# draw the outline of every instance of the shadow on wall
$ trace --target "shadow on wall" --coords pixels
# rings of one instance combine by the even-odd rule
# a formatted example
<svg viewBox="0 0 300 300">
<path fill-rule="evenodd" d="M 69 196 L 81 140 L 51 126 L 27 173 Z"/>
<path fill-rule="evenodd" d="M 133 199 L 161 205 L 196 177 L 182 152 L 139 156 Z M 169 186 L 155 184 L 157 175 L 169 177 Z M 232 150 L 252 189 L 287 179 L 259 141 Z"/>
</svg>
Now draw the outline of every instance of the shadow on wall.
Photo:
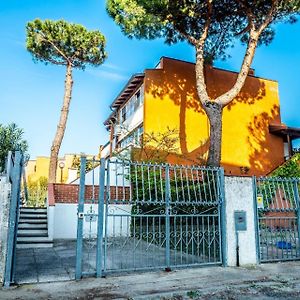
<svg viewBox="0 0 300 300">
<path fill-rule="evenodd" d="M 177 159 L 173 158 L 171 162 L 189 164 L 201 164 L 205 163 L 209 146 L 209 129 L 208 120 L 199 100 L 196 88 L 194 64 L 172 61 L 166 62 L 163 69 L 146 70 L 146 92 L 152 100 L 160 99 L 162 102 L 169 98 L 175 106 L 178 107 L 179 114 L 172 119 L 173 124 L 169 124 L 164 116 L 173 112 L 172 107 L 168 107 L 167 101 L 159 121 L 161 125 L 162 130 L 168 126 L 179 129 L 179 133 L 180 155 Z M 230 114 L 230 111 L 237 105 L 253 105 L 264 98 L 266 94 L 265 83 L 257 78 L 252 76 L 247 78 L 245 85 L 237 98 L 224 109 L 224 113 Z M 216 69 L 208 65 L 205 70 L 206 76 L 206 80 L 209 96 L 213 99 L 227 91 L 234 85 L 237 74 L 232 72 Z M 255 150 L 249 150 L 251 153 L 251 169 L 253 163 L 255 170 L 259 169 L 258 162 L 260 160 L 261 150 L 263 157 L 267 145 L 259 147 L 255 147 L 249 142 L 249 146 Z M 267 121 L 260 129 L 260 134 L 256 134 L 258 130 L 258 127 L 254 133 L 256 142 L 262 144 L 265 140 L 268 133 L 268 126 L 267 122 L 273 119 L 268 117 Z M 223 139 L 232 139 L 231 130 L 232 124 L 227 121 L 223 125 Z M 240 171 L 239 162 L 233 160 L 232 165 L 238 172 L 240 176 Z M 241 143 L 245 143 L 245 136 L 235 136 Z M 156 114 L 160 114 L 159 110 L 155 111 L 154 105 L 152 108 Z M 223 156 L 230 156 L 224 149 Z M 145 130 L 155 131 L 148 126 Z M 273 111 L 279 113 L 278 107 Z M 244 135 L 248 134 L 246 127 Z M 238 120 L 232 120 L 232 122 L 238 122 Z M 225 164 L 230 168 L 231 164 Z M 252 134 L 250 128 L 248 133 Z M 270 115 L 266 112 L 266 116 Z M 240 118 L 244 117 L 240 114 Z M 250 137 L 249 141 L 253 141 Z"/>
<path fill-rule="evenodd" d="M 179 136 L 180 150 L 181 154 L 187 158 L 192 156 L 188 149 L 187 143 L 186 122 L 186 114 L 188 109 L 200 114 L 205 115 L 205 113 L 203 109 L 196 93 L 195 85 L 193 85 L 191 80 L 182 76 L 181 74 L 173 73 L 172 76 L 169 76 L 169 72 L 157 70 L 160 74 L 162 81 L 158 84 L 157 79 L 153 80 L 150 79 L 148 83 L 149 89 L 151 93 L 154 98 L 158 98 L 164 100 L 166 96 L 173 101 L 174 104 L 180 107 L 179 118 L 179 124 L 173 124 L 172 123 L 173 127 L 179 128 Z M 203 144 L 193 151 L 199 153 L 201 157 L 208 151 L 209 140 L 206 138 L 203 143 Z M 200 127 L 200 121 L 199 124 Z"/>
<path fill-rule="evenodd" d="M 249 136 L 247 138 L 247 143 L 249 146 L 250 151 L 249 160 L 251 167 L 253 171 L 256 175 L 265 175 L 265 170 L 272 171 L 274 168 L 274 162 L 277 166 L 283 163 L 283 146 L 282 139 L 273 135 L 269 134 L 269 123 L 278 123 L 278 120 L 280 120 L 280 111 L 278 105 L 273 105 L 273 108 L 271 109 L 271 113 L 264 112 L 256 116 L 254 116 L 252 122 L 250 122 L 248 128 L 249 132 Z M 270 149 L 270 144 L 274 146 Z"/>
</svg>

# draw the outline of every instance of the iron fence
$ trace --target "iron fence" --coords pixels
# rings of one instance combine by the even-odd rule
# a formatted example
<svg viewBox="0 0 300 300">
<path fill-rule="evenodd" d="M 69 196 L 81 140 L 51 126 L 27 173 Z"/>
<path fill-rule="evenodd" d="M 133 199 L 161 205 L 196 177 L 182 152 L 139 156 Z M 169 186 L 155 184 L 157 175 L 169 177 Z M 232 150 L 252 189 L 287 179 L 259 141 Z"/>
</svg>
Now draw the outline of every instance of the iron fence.
<svg viewBox="0 0 300 300">
<path fill-rule="evenodd" d="M 256 190 L 257 212 L 258 225 L 259 255 L 261 262 L 293 260 L 300 258 L 299 229 L 299 193 L 300 179 L 294 178 L 291 179 L 287 178 L 258 178 L 256 181 Z"/>
</svg>

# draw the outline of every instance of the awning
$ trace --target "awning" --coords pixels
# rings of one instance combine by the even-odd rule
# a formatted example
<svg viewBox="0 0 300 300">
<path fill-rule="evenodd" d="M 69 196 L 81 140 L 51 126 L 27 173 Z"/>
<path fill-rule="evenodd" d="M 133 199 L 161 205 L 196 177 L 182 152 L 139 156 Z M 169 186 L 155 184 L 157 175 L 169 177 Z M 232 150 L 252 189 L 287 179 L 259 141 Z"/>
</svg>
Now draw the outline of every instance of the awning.
<svg viewBox="0 0 300 300">
<path fill-rule="evenodd" d="M 272 134 L 286 138 L 288 135 L 291 141 L 292 140 L 300 138 L 300 128 L 290 127 L 287 126 L 287 125 L 280 123 L 282 124 L 270 124 L 269 127 L 269 132 Z"/>
<path fill-rule="evenodd" d="M 113 111 L 109 116 L 104 122 L 103 124 L 105 125 L 107 129 L 108 129 L 112 122 L 113 124 L 114 122 L 115 121 L 117 117 L 116 115 L 116 111 Z"/>
</svg>

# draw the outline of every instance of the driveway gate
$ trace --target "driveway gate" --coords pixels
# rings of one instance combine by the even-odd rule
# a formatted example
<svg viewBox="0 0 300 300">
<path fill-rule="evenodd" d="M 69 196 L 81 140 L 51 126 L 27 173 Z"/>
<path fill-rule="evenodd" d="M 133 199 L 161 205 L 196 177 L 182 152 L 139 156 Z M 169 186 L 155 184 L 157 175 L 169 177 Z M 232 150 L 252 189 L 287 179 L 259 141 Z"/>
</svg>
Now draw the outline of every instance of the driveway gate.
<svg viewBox="0 0 300 300">
<path fill-rule="evenodd" d="M 259 243 L 258 248 L 259 257 L 261 262 L 293 260 L 300 258 L 300 250 L 299 231 L 300 227 L 299 210 L 299 189 L 300 179 L 265 178 L 258 178 L 256 181 L 256 196 L 257 210 L 258 232 L 258 239 Z"/>
<path fill-rule="evenodd" d="M 156 164 L 125 161 L 114 159 L 106 161 L 102 160 L 94 163 L 102 165 L 95 169 L 89 178 L 89 182 L 85 182 L 85 169 L 86 159 L 82 157 L 80 193 L 78 216 L 78 233 L 76 279 L 85 274 L 95 274 L 99 276 L 112 272 L 156 269 L 161 268 L 168 269 L 180 267 L 215 264 L 222 264 L 221 212 L 223 200 L 223 170 L 218 168 L 207 168 L 192 166 L 179 166 L 164 164 Z M 94 197 L 89 204 L 84 204 L 94 189 Z M 88 194 L 87 188 L 91 189 Z"/>
</svg>

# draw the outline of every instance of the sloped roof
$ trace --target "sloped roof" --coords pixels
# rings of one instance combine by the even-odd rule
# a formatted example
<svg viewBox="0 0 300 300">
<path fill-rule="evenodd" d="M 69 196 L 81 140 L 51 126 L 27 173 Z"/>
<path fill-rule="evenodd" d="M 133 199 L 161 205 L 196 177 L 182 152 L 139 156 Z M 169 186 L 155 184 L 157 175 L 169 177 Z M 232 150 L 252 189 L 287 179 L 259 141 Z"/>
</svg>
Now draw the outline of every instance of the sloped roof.
<svg viewBox="0 0 300 300">
<path fill-rule="evenodd" d="M 145 75 L 144 73 L 136 73 L 138 74 L 134 74 L 129 80 L 123 89 L 115 99 L 111 105 L 110 106 L 111 109 L 115 110 L 127 100 L 141 83 L 143 82 Z"/>
</svg>

